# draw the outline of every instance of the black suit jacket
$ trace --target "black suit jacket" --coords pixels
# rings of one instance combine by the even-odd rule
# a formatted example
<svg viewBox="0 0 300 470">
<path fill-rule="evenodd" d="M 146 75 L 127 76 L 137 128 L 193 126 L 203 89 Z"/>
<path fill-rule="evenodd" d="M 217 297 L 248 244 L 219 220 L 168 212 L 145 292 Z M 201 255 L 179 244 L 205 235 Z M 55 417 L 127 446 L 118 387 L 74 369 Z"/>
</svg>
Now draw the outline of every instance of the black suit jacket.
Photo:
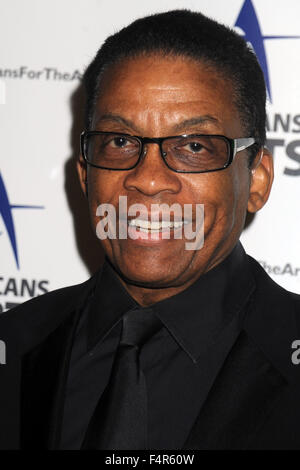
<svg viewBox="0 0 300 470">
<path fill-rule="evenodd" d="M 291 357 L 293 352 L 292 345 L 294 340 L 300 339 L 300 296 L 289 292 L 277 285 L 254 259 L 245 255 L 243 278 L 238 281 L 251 283 L 250 297 L 240 305 L 246 312 L 242 331 L 226 359 L 213 385 L 185 444 L 183 449 L 300 449 L 300 365 L 293 364 Z M 73 337 L 82 307 L 95 285 L 99 272 L 82 284 L 58 290 L 34 299 L 0 316 L 0 338 L 6 342 L 7 364 L 0 366 L 0 449 L 58 449 L 59 445 L 64 403 L 63 398 Z M 229 294 L 231 306 L 240 300 L 233 281 Z"/>
</svg>

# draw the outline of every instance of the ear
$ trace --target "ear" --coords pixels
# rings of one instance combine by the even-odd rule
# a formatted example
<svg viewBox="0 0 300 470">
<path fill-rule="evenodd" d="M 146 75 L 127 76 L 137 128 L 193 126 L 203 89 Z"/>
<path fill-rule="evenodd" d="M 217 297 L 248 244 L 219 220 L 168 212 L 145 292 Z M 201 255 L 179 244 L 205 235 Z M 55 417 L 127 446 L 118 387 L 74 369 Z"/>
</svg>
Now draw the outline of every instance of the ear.
<svg viewBox="0 0 300 470">
<path fill-rule="evenodd" d="M 80 185 L 83 192 L 86 197 L 88 196 L 87 181 L 87 167 L 86 163 L 81 154 L 80 154 L 79 158 L 76 163 L 77 170 L 79 178 Z"/>
<path fill-rule="evenodd" d="M 248 206 L 248 212 L 254 213 L 261 209 L 268 200 L 272 185 L 274 176 L 273 158 L 272 155 L 267 148 L 261 148 L 256 156 L 250 169 L 251 173 L 250 189 L 249 193 Z"/>
</svg>

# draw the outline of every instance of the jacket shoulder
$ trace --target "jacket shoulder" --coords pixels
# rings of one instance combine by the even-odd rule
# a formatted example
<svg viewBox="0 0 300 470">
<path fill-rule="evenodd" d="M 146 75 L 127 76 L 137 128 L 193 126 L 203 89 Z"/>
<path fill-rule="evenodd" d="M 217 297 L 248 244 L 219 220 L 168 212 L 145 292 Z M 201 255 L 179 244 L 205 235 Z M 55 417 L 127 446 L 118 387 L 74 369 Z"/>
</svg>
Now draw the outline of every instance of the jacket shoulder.
<svg viewBox="0 0 300 470">
<path fill-rule="evenodd" d="M 256 287 L 244 321 L 244 327 L 254 343 L 258 346 L 287 379 L 299 382 L 299 370 L 292 361 L 293 347 L 294 342 L 300 340 L 300 295 L 289 291 L 276 283 L 256 260 L 248 255 L 248 258 L 253 275 L 255 279 Z"/>
<path fill-rule="evenodd" d="M 264 293 L 265 297 L 277 299 L 277 298 L 283 301 L 291 302 L 296 308 L 300 309 L 300 300 L 300 295 L 296 293 L 290 291 L 286 289 L 278 284 L 269 276 L 265 270 L 260 264 L 259 262 L 249 255 L 247 255 L 252 271 L 256 280 L 257 290 L 260 295 Z M 299 309 L 299 315 L 300 311 Z"/>
<path fill-rule="evenodd" d="M 83 305 L 86 299 L 93 290 L 101 269 L 89 279 L 82 283 L 58 289 L 47 293 L 29 300 L 6 312 L 0 315 L 0 336 L 2 340 L 15 343 L 21 350 L 27 347 L 24 345 L 35 342 L 34 337 L 42 338 L 59 326 L 71 312 L 74 312 Z"/>
</svg>

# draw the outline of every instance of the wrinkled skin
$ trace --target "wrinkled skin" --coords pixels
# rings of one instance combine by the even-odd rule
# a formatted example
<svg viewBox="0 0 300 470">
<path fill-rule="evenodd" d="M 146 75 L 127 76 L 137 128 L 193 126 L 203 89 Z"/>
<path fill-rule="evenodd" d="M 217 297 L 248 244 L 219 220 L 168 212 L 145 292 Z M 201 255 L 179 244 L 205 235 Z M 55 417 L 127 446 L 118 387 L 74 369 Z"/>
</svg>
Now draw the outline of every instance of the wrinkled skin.
<svg viewBox="0 0 300 470">
<path fill-rule="evenodd" d="M 136 168 L 128 171 L 112 171 L 87 167 L 80 156 L 78 168 L 82 188 L 85 193 L 88 185 L 88 197 L 91 220 L 95 230 L 100 218 L 96 216 L 96 207 L 102 203 L 112 203 L 117 209 L 119 195 L 127 196 L 128 206 L 134 203 L 142 203 L 150 210 L 152 203 L 204 204 L 205 215 L 204 228 L 204 245 L 201 250 L 185 250 L 185 239 L 171 239 L 149 244 L 140 243 L 129 238 L 124 240 L 110 239 L 101 241 L 104 251 L 118 272 L 121 282 L 138 303 L 145 306 L 174 295 L 190 286 L 198 277 L 218 264 L 229 254 L 238 240 L 244 226 L 246 212 L 257 212 L 267 202 L 273 179 L 272 157 L 265 148 L 260 150 L 251 169 L 247 166 L 249 157 L 245 150 L 238 153 L 230 166 L 226 170 L 200 174 L 182 174 L 173 172 L 164 164 L 157 144 L 147 144 L 145 157 Z M 231 138 L 249 137 L 243 130 L 240 116 L 233 102 L 231 83 L 223 78 L 213 69 L 193 60 L 177 57 L 169 58 L 157 56 L 128 59 L 110 67 L 104 74 L 101 84 L 101 91 L 94 114 L 92 129 L 96 130 L 121 132 L 148 137 L 159 137 L 197 133 L 221 134 Z M 191 119 L 205 117 L 198 122 Z"/>
</svg>

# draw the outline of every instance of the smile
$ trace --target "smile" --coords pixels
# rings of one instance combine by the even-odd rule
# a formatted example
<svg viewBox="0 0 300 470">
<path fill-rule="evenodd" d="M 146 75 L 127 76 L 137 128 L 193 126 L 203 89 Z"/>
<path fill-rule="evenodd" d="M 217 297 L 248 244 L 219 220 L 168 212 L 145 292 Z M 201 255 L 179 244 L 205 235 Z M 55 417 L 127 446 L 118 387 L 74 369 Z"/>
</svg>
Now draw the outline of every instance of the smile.
<svg viewBox="0 0 300 470">
<path fill-rule="evenodd" d="M 180 228 L 184 225 L 188 223 L 187 221 L 150 221 L 142 219 L 137 217 L 128 221 L 128 226 L 130 227 L 134 227 L 145 233 L 153 233 L 167 230 Z"/>
</svg>

